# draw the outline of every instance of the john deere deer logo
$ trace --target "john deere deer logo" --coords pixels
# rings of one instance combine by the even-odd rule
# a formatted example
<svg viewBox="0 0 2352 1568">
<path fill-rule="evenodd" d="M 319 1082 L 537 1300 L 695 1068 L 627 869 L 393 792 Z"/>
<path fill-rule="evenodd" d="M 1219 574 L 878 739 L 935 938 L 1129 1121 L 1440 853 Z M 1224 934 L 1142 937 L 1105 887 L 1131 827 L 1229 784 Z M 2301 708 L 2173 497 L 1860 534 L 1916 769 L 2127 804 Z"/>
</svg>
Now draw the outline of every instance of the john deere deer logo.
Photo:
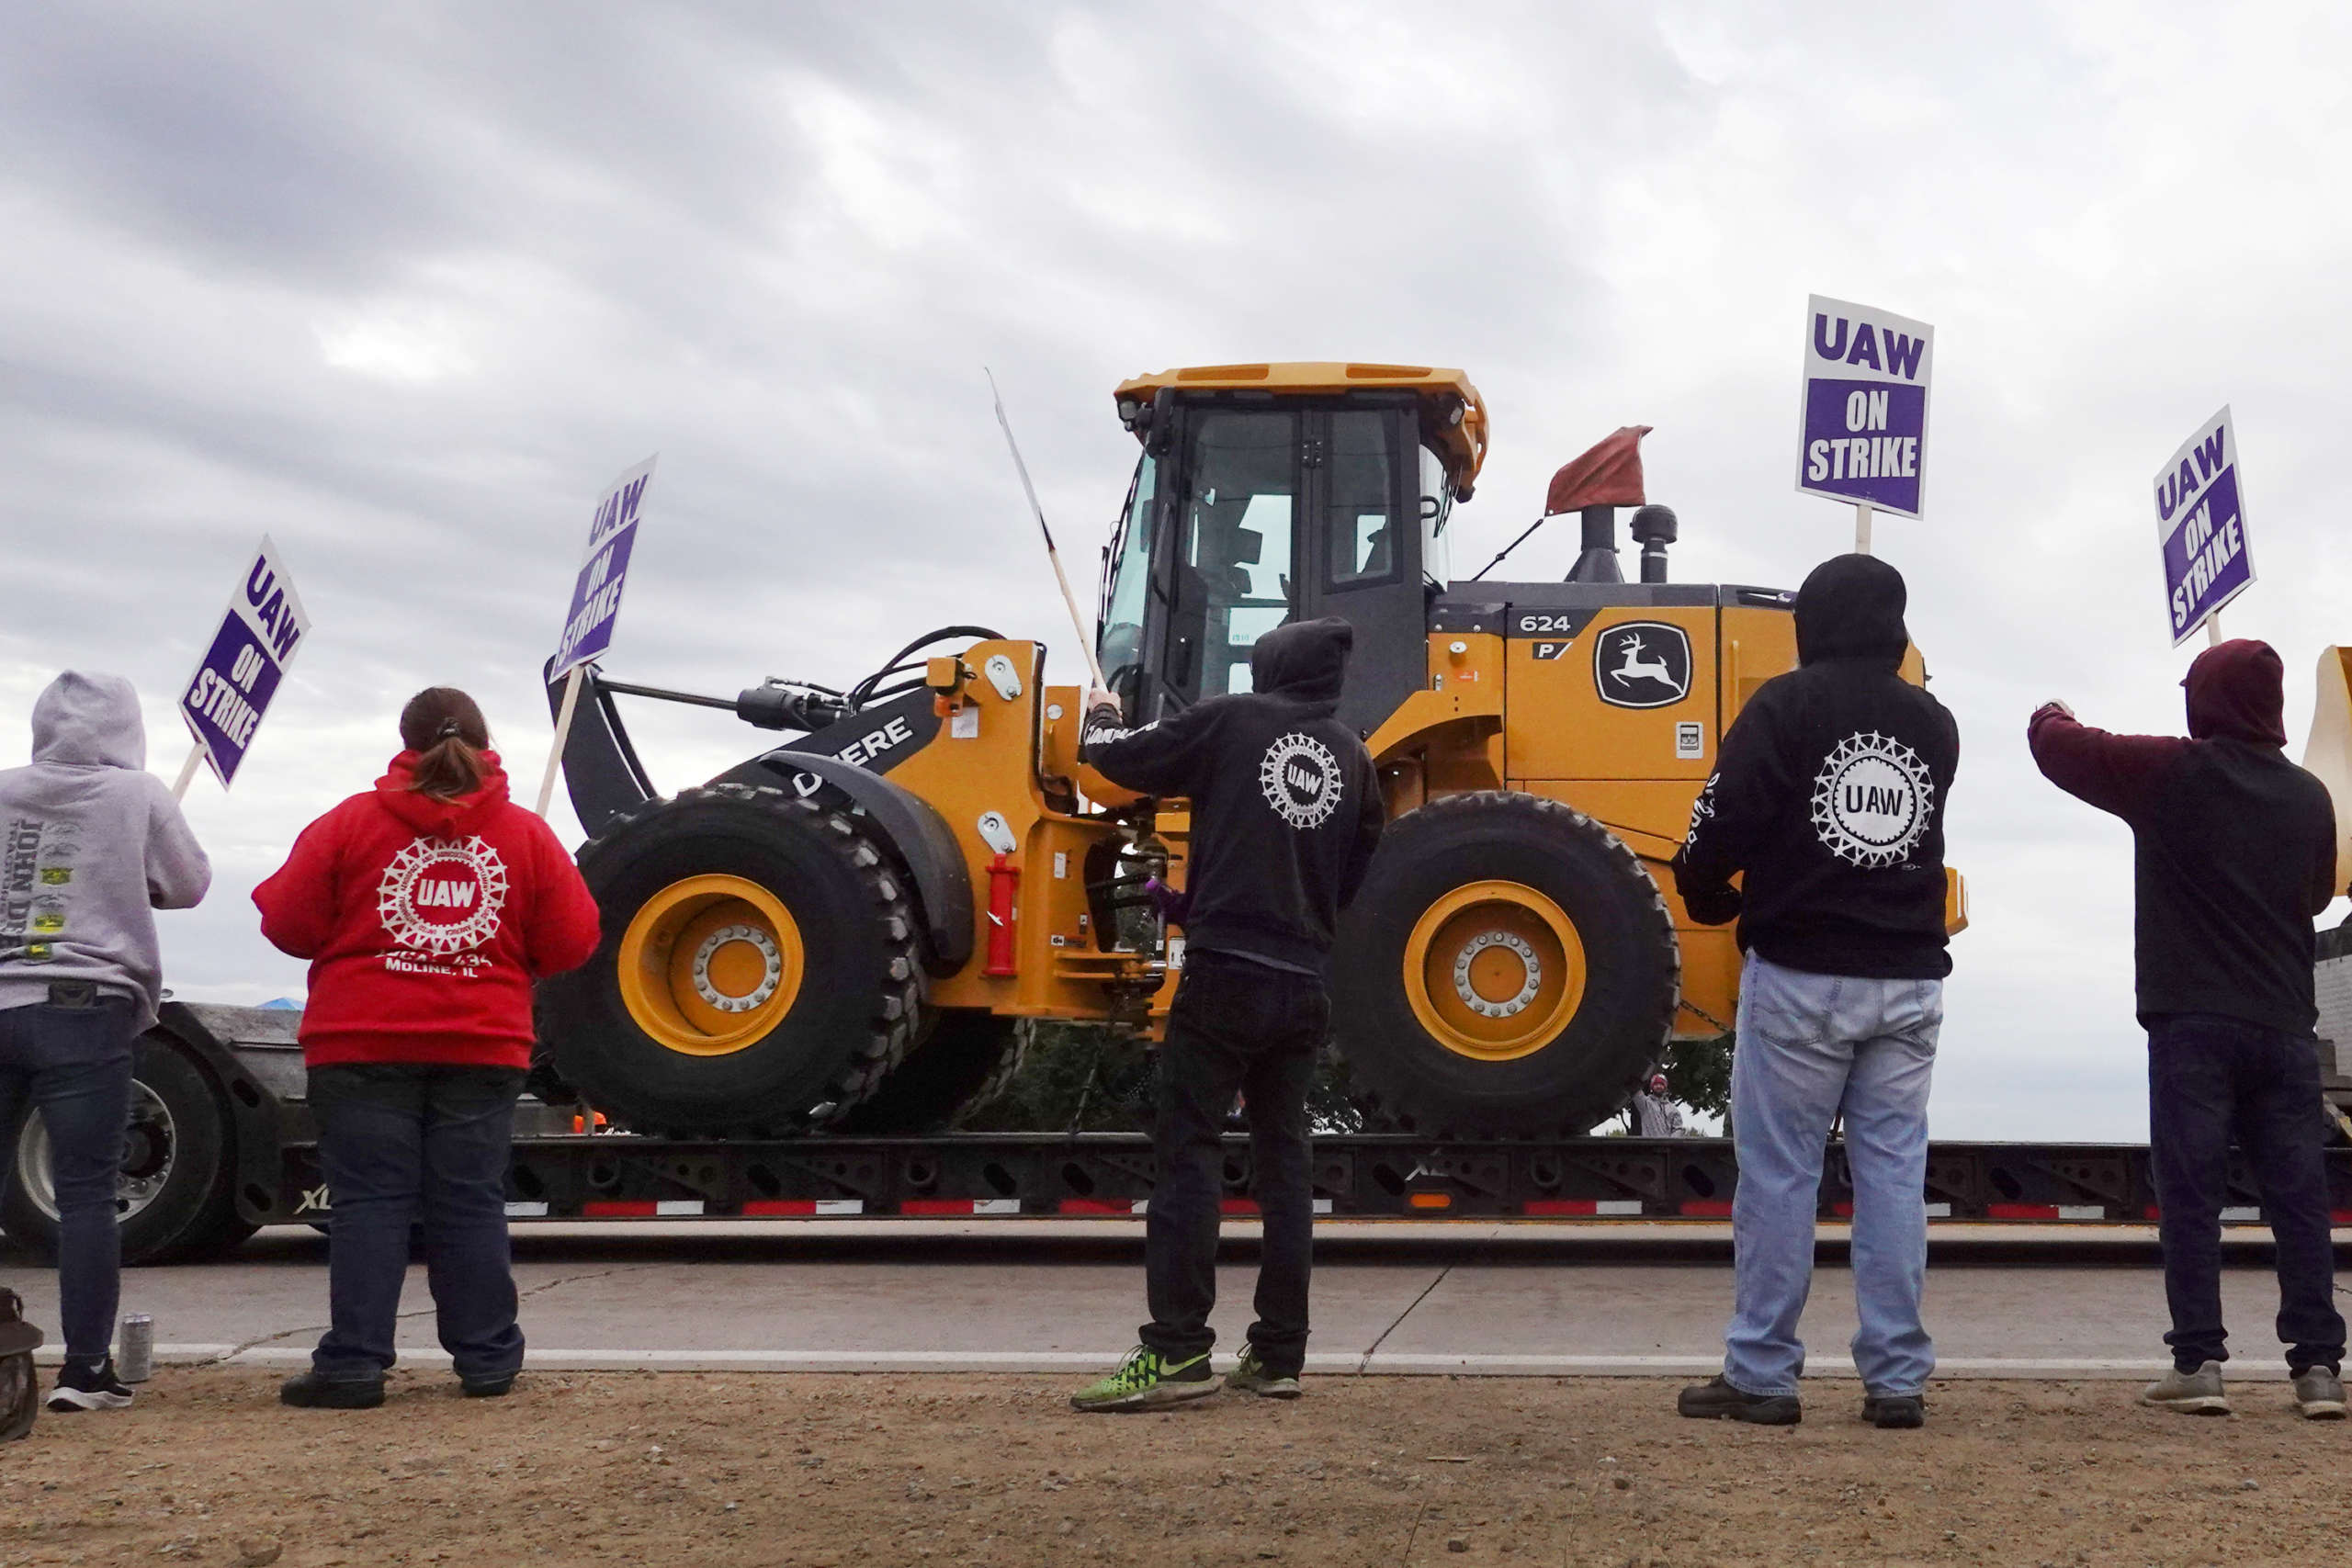
<svg viewBox="0 0 2352 1568">
<path fill-rule="evenodd" d="M 1667 623 L 1630 622 L 1607 628 L 1594 642 L 1595 687 L 1604 703 L 1622 707 L 1651 709 L 1680 702 L 1690 691 L 1692 659 L 1688 637 L 1682 627 Z"/>
</svg>

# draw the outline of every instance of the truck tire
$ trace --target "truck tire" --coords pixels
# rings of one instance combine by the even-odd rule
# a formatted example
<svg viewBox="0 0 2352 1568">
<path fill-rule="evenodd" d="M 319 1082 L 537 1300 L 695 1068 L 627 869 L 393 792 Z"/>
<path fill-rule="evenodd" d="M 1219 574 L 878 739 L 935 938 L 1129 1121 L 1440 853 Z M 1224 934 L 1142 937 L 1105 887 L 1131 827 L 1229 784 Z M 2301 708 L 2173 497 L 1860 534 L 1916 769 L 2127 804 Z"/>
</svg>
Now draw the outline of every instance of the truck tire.
<svg viewBox="0 0 2352 1568">
<path fill-rule="evenodd" d="M 949 1126 L 959 1109 L 984 1095 L 1008 1062 L 1018 1033 L 1019 1021 L 975 1010 L 954 1010 L 938 1012 L 929 1032 L 883 1080 L 876 1094 L 853 1109 L 842 1123 L 842 1131 L 859 1135 L 900 1135 L 940 1131 Z"/>
<path fill-rule="evenodd" d="M 874 1091 L 904 1054 L 921 1013 L 924 984 L 909 885 L 878 829 L 863 818 L 769 787 L 719 784 L 644 805 L 582 846 L 579 864 L 603 912 L 604 938 L 587 966 L 544 984 L 539 997 L 554 1068 L 595 1109 L 635 1131 L 673 1136 L 776 1136 L 831 1123 Z"/>
<path fill-rule="evenodd" d="M 234 1151 L 227 1101 L 206 1071 L 170 1036 L 159 1031 L 143 1035 L 134 1046 L 132 1107 L 117 1199 L 125 1264 L 164 1263 L 209 1255 L 237 1245 L 257 1228 L 239 1218 L 234 1202 Z M 36 1112 L 24 1122 L 0 1197 L 0 1229 L 45 1261 L 56 1258 L 59 1224 L 46 1128 Z"/>
<path fill-rule="evenodd" d="M 1633 852 L 1609 830 L 1559 802 L 1516 792 L 1471 792 L 1438 799 L 1400 818 L 1385 833 L 1363 885 L 1342 921 L 1333 964 L 1335 1037 L 1374 1115 L 1405 1131 L 1472 1136 L 1577 1135 L 1621 1110 L 1665 1046 L 1679 997 L 1679 951 L 1661 892 Z"/>
</svg>

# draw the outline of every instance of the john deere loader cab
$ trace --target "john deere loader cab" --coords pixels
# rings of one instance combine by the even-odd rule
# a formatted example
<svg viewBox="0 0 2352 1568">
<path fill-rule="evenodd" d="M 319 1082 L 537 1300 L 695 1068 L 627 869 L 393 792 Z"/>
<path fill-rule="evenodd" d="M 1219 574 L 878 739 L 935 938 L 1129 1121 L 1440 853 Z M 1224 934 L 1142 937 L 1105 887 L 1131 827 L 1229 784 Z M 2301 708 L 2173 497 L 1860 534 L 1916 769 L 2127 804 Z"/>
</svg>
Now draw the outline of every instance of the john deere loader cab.
<svg viewBox="0 0 2352 1568">
<path fill-rule="evenodd" d="M 1458 488 L 1464 495 L 1476 461 L 1463 422 L 1483 431 L 1483 409 L 1457 373 L 1378 365 L 1224 366 L 1130 383 L 1120 389 L 1120 411 L 1145 447 L 1105 563 L 1098 655 L 1130 715 L 1147 722 L 1204 697 L 1249 690 L 1250 651 L 1259 637 L 1288 619 L 1340 615 L 1358 628 L 1340 716 L 1367 735 L 1427 682 L 1427 604 L 1442 581 L 1443 529 Z"/>
</svg>

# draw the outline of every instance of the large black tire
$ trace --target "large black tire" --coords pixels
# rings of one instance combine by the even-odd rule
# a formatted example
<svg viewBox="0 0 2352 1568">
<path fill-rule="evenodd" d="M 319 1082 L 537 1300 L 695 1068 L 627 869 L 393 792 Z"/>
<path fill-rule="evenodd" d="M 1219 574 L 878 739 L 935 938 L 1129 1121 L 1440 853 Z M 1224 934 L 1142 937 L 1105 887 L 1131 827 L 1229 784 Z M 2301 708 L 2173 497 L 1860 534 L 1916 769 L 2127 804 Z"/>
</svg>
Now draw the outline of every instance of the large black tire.
<svg viewBox="0 0 2352 1568">
<path fill-rule="evenodd" d="M 921 1012 L 924 985 L 909 882 L 874 824 L 860 817 L 769 787 L 718 784 L 641 807 L 582 848 L 579 863 L 603 913 L 604 940 L 587 966 L 543 985 L 539 1000 L 554 1067 L 593 1106 L 624 1127 L 663 1135 L 775 1136 L 831 1123 L 874 1092 L 904 1053 Z M 674 1048 L 649 1032 L 625 998 L 621 972 L 631 923 L 649 901 L 693 877 L 737 878 L 775 899 L 791 918 L 803 960 L 799 982 L 767 1032 L 725 1054 L 699 1055 Z"/>
<path fill-rule="evenodd" d="M 206 1071 L 169 1035 L 153 1031 L 136 1042 L 133 1061 L 133 1104 L 118 1199 L 123 1260 L 128 1264 L 163 1263 L 204 1256 L 235 1246 L 256 1228 L 240 1218 L 234 1204 L 234 1155 L 227 1101 Z M 48 1160 L 46 1129 L 29 1122 L 6 1163 L 5 1192 L 0 1192 L 0 1229 L 44 1261 L 56 1258 L 59 1227 Z"/>
<path fill-rule="evenodd" d="M 1621 1110 L 1665 1046 L 1679 996 L 1679 951 L 1661 891 L 1629 849 L 1606 829 L 1558 802 L 1513 792 L 1472 792 L 1437 799 L 1392 824 L 1341 926 L 1333 968 L 1335 1038 L 1375 1118 L 1406 1131 L 1473 1136 L 1577 1135 Z M 1562 940 L 1547 916 L 1564 918 L 1575 941 Z"/>
<path fill-rule="evenodd" d="M 961 1107 L 984 1097 L 1009 1062 L 1019 1030 L 1019 1021 L 972 1010 L 940 1011 L 928 1033 L 885 1078 L 873 1096 L 853 1109 L 842 1123 L 843 1132 L 864 1135 L 900 1135 L 940 1131 L 949 1126 Z"/>
</svg>

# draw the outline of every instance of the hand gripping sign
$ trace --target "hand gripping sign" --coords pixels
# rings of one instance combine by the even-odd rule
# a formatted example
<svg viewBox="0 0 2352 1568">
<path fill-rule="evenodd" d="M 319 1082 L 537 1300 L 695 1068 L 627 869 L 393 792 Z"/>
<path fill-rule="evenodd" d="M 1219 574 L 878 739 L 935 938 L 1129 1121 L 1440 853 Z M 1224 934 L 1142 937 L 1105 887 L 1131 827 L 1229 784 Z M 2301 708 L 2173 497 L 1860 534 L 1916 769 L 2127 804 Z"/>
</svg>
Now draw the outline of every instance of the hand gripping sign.
<svg viewBox="0 0 2352 1568">
<path fill-rule="evenodd" d="M 610 649 L 645 492 L 658 459 L 658 453 L 623 473 L 601 495 L 594 513 L 587 547 L 572 592 L 548 679 L 566 677 L 565 691 L 537 809 L 543 818 L 550 803 L 584 668 Z"/>
<path fill-rule="evenodd" d="M 232 596 L 225 617 L 179 700 L 179 710 L 197 744 L 175 787 L 175 796 L 185 795 L 199 758 L 207 761 L 224 789 L 230 786 L 310 623 L 272 542 L 266 536 Z"/>
<path fill-rule="evenodd" d="M 1872 508 L 1915 518 L 1921 515 L 1933 334 L 1930 325 L 1871 308 L 1814 295 L 1809 300 L 1797 488 L 1801 492 L 1853 502 L 1857 507 L 1857 549 L 1867 554 Z"/>
<path fill-rule="evenodd" d="M 2168 624 L 2177 648 L 2204 625 L 2218 642 L 2220 610 L 2255 581 L 2246 538 L 2236 443 L 2230 409 L 2226 404 L 2177 449 L 2155 480 L 2154 498 L 2165 581 Z"/>
</svg>

